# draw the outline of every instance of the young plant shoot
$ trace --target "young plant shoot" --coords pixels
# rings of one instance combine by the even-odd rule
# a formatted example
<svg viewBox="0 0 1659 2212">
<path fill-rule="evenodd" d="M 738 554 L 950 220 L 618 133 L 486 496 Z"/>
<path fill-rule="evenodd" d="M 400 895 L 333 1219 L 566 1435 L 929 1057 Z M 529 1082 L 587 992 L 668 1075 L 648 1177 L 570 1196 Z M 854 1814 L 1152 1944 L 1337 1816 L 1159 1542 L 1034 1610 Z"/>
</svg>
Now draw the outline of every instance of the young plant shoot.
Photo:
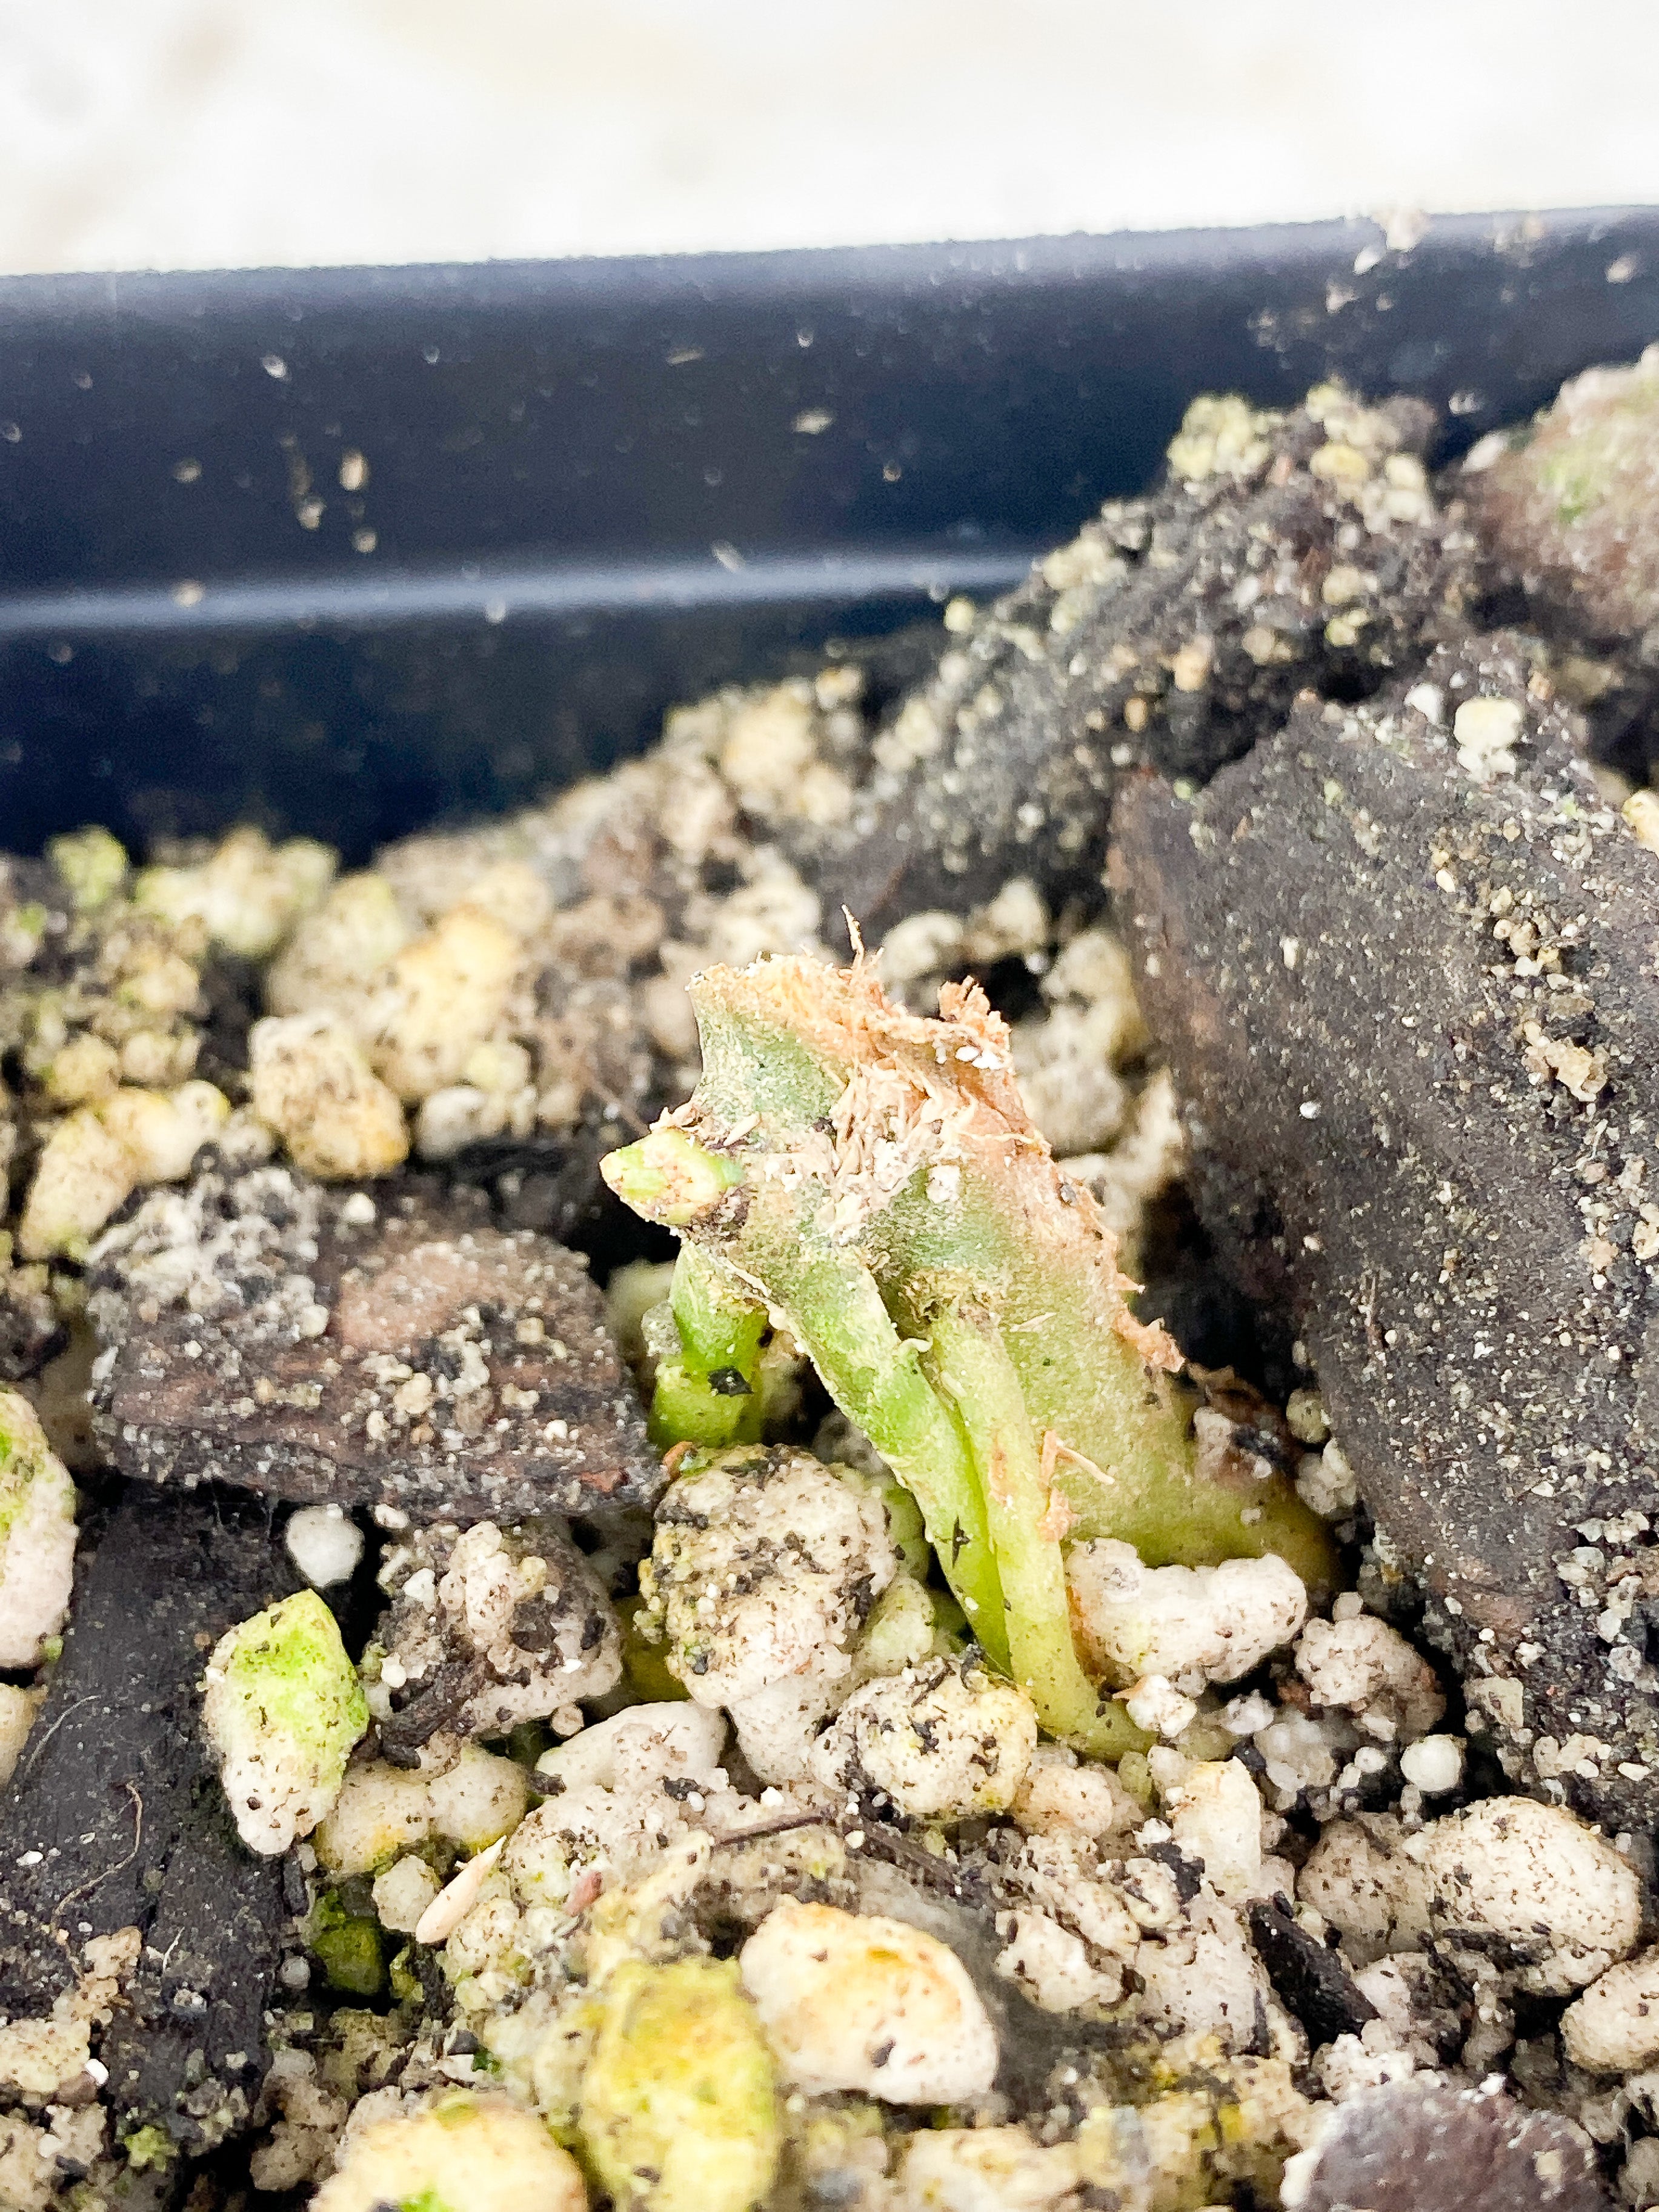
<svg viewBox="0 0 1659 2212">
<path fill-rule="evenodd" d="M 1154 1565 L 1279 1553 L 1311 1586 L 1330 1583 L 1335 1565 L 1327 1533 L 1281 1476 L 1224 1483 L 1198 1472 L 1188 1397 L 1171 1385 L 1181 1357 L 1168 1334 L 1131 1313 L 1109 1235 L 1086 1190 L 1064 1179 L 1020 1101 L 1005 1024 L 975 984 L 945 986 L 938 1019 L 895 1008 L 861 956 L 842 972 L 799 957 L 707 970 L 692 982 L 703 1071 L 692 1099 L 603 1164 L 610 1186 L 641 1214 L 675 1228 L 683 1241 L 672 1300 L 683 1357 L 661 1369 L 653 1418 L 660 1443 L 677 1433 L 704 1446 L 739 1441 L 757 1398 L 759 1346 L 769 1319 L 799 1340 L 837 1405 L 862 1428 L 918 1502 L 943 1570 L 988 1659 L 1026 1687 L 1050 1733 L 1097 1755 L 1113 1756 L 1142 1740 L 1079 1665 L 1071 1634 L 1062 1547 L 1067 1539 L 1116 1536 Z"/>
</svg>

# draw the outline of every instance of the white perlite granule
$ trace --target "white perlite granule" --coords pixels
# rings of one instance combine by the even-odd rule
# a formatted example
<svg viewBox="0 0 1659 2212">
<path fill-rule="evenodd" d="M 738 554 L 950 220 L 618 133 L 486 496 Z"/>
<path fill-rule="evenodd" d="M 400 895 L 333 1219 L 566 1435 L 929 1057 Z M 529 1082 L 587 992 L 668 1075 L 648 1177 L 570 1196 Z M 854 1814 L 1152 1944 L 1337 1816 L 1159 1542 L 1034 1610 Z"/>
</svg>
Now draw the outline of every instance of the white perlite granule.
<svg viewBox="0 0 1659 2212">
<path fill-rule="evenodd" d="M 350 1580 L 361 1560 L 365 1545 L 362 1533 L 337 1504 L 303 1507 L 291 1516 L 283 1532 L 288 1550 L 300 1572 L 313 1588 L 326 1589 Z"/>
<path fill-rule="evenodd" d="M 1426 1796 L 1442 1795 L 1458 1787 L 1463 1771 L 1463 1747 L 1457 1738 L 1443 1735 L 1430 1735 L 1407 1747 L 1400 1757 L 1402 1776 Z"/>
</svg>

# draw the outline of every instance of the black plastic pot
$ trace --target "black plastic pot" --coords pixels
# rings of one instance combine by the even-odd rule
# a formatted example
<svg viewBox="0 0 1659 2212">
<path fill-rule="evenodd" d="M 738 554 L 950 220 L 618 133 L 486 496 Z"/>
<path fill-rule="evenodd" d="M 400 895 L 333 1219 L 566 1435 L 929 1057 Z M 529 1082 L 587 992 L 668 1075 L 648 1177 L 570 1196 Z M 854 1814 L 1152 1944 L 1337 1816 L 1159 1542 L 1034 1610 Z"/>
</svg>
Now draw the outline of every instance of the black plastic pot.
<svg viewBox="0 0 1659 2212">
<path fill-rule="evenodd" d="M 27 849 L 56 830 L 96 817 L 135 842 L 246 817 L 325 836 L 359 857 L 377 840 L 438 817 L 510 805 L 647 741 L 669 702 L 846 639 L 900 629 L 950 591 L 994 592 L 1109 495 L 1141 484 L 1193 393 L 1218 386 L 1289 401 L 1322 374 L 1422 393 L 1448 410 L 1448 451 L 1540 404 L 1564 376 L 1596 360 L 1630 356 L 1659 331 L 1659 212 L 1441 220 L 1410 252 L 1390 251 L 1372 223 L 856 251 L 375 270 L 15 279 L 0 284 L 0 846 Z"/>
</svg>

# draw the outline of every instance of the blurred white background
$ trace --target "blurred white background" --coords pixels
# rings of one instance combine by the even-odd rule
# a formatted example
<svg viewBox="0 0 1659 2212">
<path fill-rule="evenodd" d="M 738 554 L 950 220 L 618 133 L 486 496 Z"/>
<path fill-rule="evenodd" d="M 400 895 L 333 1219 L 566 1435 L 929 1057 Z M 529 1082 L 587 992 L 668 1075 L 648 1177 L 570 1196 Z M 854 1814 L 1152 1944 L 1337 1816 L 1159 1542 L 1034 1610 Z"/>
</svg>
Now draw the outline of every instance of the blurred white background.
<svg viewBox="0 0 1659 2212">
<path fill-rule="evenodd" d="M 929 239 L 1297 218 L 1410 206 L 1449 210 L 1659 201 L 1659 7 L 1641 0 L 1377 0 L 1371 8 L 1270 0 L 0 0 L 0 270 L 20 270 L 421 260 Z"/>
</svg>

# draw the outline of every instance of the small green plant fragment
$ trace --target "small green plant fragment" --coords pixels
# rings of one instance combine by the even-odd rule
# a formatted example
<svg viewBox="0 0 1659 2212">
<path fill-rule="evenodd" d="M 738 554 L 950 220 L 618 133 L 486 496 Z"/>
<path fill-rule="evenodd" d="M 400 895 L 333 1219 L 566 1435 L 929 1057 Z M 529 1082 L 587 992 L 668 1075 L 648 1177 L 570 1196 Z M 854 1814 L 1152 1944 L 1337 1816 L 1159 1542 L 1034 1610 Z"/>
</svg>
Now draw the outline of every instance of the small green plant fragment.
<svg viewBox="0 0 1659 2212">
<path fill-rule="evenodd" d="M 179 2154 L 177 2147 L 165 2130 L 153 2122 L 139 2127 L 122 2139 L 121 2147 L 130 2167 L 136 2171 L 164 2167 Z"/>
<path fill-rule="evenodd" d="M 345 1994 L 369 1998 L 379 1994 L 386 1983 L 386 1966 L 381 1929 L 374 1917 L 353 1913 L 334 1891 L 320 1895 L 304 1924 L 307 1946 L 323 1966 L 329 1987 Z"/>
<path fill-rule="evenodd" d="M 781 2123 L 774 2062 L 757 2017 L 740 1986 L 737 1963 L 695 1956 L 659 1966 L 627 1960 L 617 1966 L 605 1987 L 601 2023 L 581 2084 L 577 2120 L 580 2153 L 616 2204 L 639 2212 L 748 2212 L 768 2201 L 780 2155 Z"/>
<path fill-rule="evenodd" d="M 690 987 L 702 1045 L 702 1074 L 693 1098 L 643 1140 L 604 1163 L 611 1188 L 683 1239 L 673 1304 L 685 1371 L 707 1375 L 741 1312 L 788 1327 L 830 1392 L 914 1495 L 944 1572 L 987 1656 L 1027 1687 L 1050 1732 L 1104 1757 L 1145 1741 L 1085 1676 L 1072 1646 L 1062 1550 L 1066 1540 L 1115 1535 L 1156 1566 L 1279 1553 L 1310 1586 L 1332 1583 L 1336 1564 L 1328 1535 L 1279 1475 L 1237 1486 L 1200 1473 L 1193 1444 L 1190 1397 L 1171 1382 L 1180 1355 L 1163 1329 L 1135 1320 L 1108 1233 L 1086 1192 L 1063 1181 L 1015 1085 L 1006 1029 L 975 986 L 946 986 L 937 1020 L 894 1008 L 862 958 L 844 972 L 787 957 L 702 974 Z M 659 1436 L 671 1442 L 685 1404 L 678 1375 L 654 1409 Z"/>
</svg>

